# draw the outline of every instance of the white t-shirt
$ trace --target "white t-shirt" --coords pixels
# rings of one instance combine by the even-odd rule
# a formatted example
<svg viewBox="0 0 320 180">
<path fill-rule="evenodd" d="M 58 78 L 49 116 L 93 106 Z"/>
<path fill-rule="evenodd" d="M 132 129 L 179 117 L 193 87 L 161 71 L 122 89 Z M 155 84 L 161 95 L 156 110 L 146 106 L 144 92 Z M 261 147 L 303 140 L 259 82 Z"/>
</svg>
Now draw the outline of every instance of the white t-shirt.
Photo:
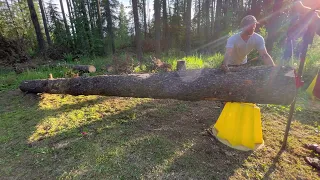
<svg viewBox="0 0 320 180">
<path fill-rule="evenodd" d="M 228 64 L 233 65 L 238 65 L 247 63 L 247 55 L 254 49 L 261 50 L 265 49 L 265 43 L 264 38 L 260 35 L 256 33 L 255 33 L 252 35 L 250 37 L 246 42 L 242 39 L 240 33 L 238 33 L 228 38 L 226 48 L 233 48 L 233 49 L 230 61 Z"/>
</svg>

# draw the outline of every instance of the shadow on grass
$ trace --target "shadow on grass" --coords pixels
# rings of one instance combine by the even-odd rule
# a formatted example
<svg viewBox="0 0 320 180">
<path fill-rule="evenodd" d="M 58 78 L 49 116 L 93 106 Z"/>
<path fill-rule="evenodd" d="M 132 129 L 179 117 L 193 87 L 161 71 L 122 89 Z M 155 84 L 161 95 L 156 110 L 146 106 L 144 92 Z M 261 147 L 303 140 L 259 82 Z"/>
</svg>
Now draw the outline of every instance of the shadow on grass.
<svg viewBox="0 0 320 180">
<path fill-rule="evenodd" d="M 199 102 L 186 102 L 171 100 L 154 100 L 146 101 L 130 98 L 117 98 L 103 97 L 71 105 L 63 105 L 56 109 L 38 110 L 37 98 L 32 104 L 21 94 L 15 94 L 13 102 L 7 110 L 14 109 L 20 114 L 8 112 L 1 116 L 7 118 L 6 122 L 1 122 L 0 130 L 4 130 L 7 127 L 12 126 L 3 135 L 8 137 L 1 146 L 0 165 L 5 164 L 0 171 L 4 178 L 53 178 L 114 179 L 137 179 L 141 178 L 154 179 L 158 178 L 165 179 L 182 179 L 186 178 L 205 179 L 225 179 L 233 175 L 235 170 L 241 167 L 245 159 L 249 156 L 250 152 L 237 151 L 227 147 L 219 142 L 200 134 L 207 128 L 215 122 L 219 115 L 220 111 L 214 102 L 203 101 Z M 29 138 L 43 122 L 46 117 L 58 117 L 51 122 L 63 117 L 68 121 L 68 117 L 60 114 L 67 114 L 75 110 L 87 111 L 86 107 L 111 105 L 105 102 L 112 102 L 120 107 L 110 107 L 118 110 L 114 111 L 108 108 L 109 113 L 105 114 L 85 123 L 80 123 L 68 129 L 57 129 L 57 132 L 47 136 L 46 131 L 38 135 L 40 140 L 31 145 L 26 143 Z M 98 113 L 104 113 L 106 109 L 101 109 Z M 12 117 L 12 121 L 8 121 L 8 116 Z M 83 117 L 84 122 L 89 117 Z M 123 99 L 119 103 L 118 99 Z M 80 133 L 85 131 L 85 135 Z M 2 97 L 10 96 L 7 94 Z"/>
<path fill-rule="evenodd" d="M 274 158 L 271 165 L 268 170 L 264 175 L 263 179 L 268 180 L 266 179 L 270 179 L 270 175 L 277 169 L 276 165 L 279 161 L 280 157 L 284 151 L 285 150 L 280 150 Z"/>
<path fill-rule="evenodd" d="M 295 107 L 294 116 L 293 114 L 294 121 L 297 121 L 302 124 L 314 127 L 320 124 L 320 118 L 319 120 L 320 114 L 320 101 L 315 100 L 311 100 L 311 99 L 305 96 L 303 97 L 299 97 Z M 262 107 L 262 111 L 264 112 L 271 113 L 275 113 L 284 117 L 287 122 L 289 114 L 290 109 L 290 105 L 286 106 L 269 105 L 261 105 Z"/>
</svg>

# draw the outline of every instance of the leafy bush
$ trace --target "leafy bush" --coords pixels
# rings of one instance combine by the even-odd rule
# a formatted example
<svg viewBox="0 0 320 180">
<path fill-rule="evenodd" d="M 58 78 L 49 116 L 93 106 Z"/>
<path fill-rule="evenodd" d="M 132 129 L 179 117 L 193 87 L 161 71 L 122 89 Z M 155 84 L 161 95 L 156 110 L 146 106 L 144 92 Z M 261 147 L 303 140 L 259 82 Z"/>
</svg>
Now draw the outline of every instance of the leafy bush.
<svg viewBox="0 0 320 180">
<path fill-rule="evenodd" d="M 73 61 L 73 57 L 72 53 L 65 53 L 64 56 L 64 60 L 67 62 L 69 62 Z"/>
</svg>

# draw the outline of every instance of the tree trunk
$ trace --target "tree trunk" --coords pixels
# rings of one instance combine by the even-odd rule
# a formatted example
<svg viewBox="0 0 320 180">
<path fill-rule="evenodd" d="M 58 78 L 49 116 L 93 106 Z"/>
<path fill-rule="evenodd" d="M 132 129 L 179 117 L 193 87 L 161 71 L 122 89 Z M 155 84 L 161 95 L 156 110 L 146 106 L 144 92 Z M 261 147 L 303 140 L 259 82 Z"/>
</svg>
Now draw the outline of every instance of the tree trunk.
<svg viewBox="0 0 320 180">
<path fill-rule="evenodd" d="M 72 69 L 72 70 L 77 71 L 84 73 L 91 73 L 96 72 L 96 67 L 92 65 L 84 65 L 68 64 L 47 64 L 42 67 L 55 68 L 60 67 Z"/>
<path fill-rule="evenodd" d="M 214 33 L 214 19 L 215 5 L 215 0 L 212 0 L 211 16 L 211 30 L 210 34 L 211 32 L 211 37 L 213 37 Z"/>
<path fill-rule="evenodd" d="M 145 1 L 147 0 L 143 0 L 143 15 L 144 21 L 143 19 L 144 25 L 144 35 L 146 39 L 147 36 L 147 28 L 146 13 L 146 5 Z"/>
<path fill-rule="evenodd" d="M 215 23 L 214 28 L 215 26 L 214 30 L 214 34 L 215 38 L 219 37 L 220 33 L 221 29 L 222 30 L 221 26 L 221 22 L 222 18 L 221 19 L 222 5 L 222 0 L 217 0 L 216 7 Z"/>
<path fill-rule="evenodd" d="M 159 34 L 161 34 L 160 23 L 161 23 L 160 20 L 160 0 L 154 0 L 154 4 L 155 24 L 155 45 L 156 57 L 159 58 L 160 58 L 161 51 L 160 42 L 161 35 Z"/>
<path fill-rule="evenodd" d="M 49 80 L 30 80 L 22 82 L 20 86 L 20 90 L 31 93 L 45 93 L 60 94 L 83 95 L 102 95 L 109 96 L 132 97 L 147 98 L 189 100 L 197 101 L 198 100 L 218 100 L 230 102 L 243 102 L 265 104 L 289 104 L 293 101 L 296 91 L 295 82 L 295 78 L 285 75 L 289 72 L 293 73 L 293 69 L 288 67 L 241 67 L 231 68 L 232 72 L 225 73 L 219 69 L 202 69 L 154 74 L 141 74 L 123 75 L 101 76 L 82 78 L 59 79 Z"/>
<path fill-rule="evenodd" d="M 168 46 L 168 27 L 167 12 L 167 4 L 166 0 L 163 0 L 163 46 L 165 51 L 167 50 Z"/>
<path fill-rule="evenodd" d="M 106 0 L 106 5 L 105 9 L 106 7 L 107 21 L 107 28 L 109 36 L 111 41 L 112 51 L 113 55 L 115 53 L 115 49 L 114 36 L 113 31 L 112 16 L 110 6 L 110 1 L 108 0 Z"/>
<path fill-rule="evenodd" d="M 183 0 L 183 19 L 185 24 L 186 22 L 185 23 L 186 18 L 186 12 L 187 0 Z M 179 5 L 179 4 L 178 3 L 178 5 Z"/>
<path fill-rule="evenodd" d="M 231 22 L 228 22 L 230 17 L 228 17 L 227 13 L 228 15 L 229 4 L 229 0 L 224 0 L 224 2 L 222 6 L 223 15 L 221 23 L 222 25 L 222 29 L 225 30 L 227 29 Z"/>
<path fill-rule="evenodd" d="M 66 30 L 67 36 L 67 37 L 70 43 L 71 37 L 69 27 L 67 22 L 64 10 L 64 8 L 62 0 L 60 0 L 60 4 L 63 17 L 64 25 Z"/>
<path fill-rule="evenodd" d="M 185 71 L 186 69 L 186 61 L 184 60 L 178 60 L 177 63 L 176 70 L 179 71 Z"/>
<path fill-rule="evenodd" d="M 90 5 L 89 0 L 86 0 L 88 11 L 89 18 L 90 22 L 91 31 L 95 30 L 94 29 L 94 23 L 93 19 L 92 10 Z"/>
<path fill-rule="evenodd" d="M 237 27 L 238 27 L 240 16 L 241 18 L 241 14 L 239 10 L 241 7 L 242 6 L 241 1 L 237 0 L 232 0 L 232 16 L 233 20 L 232 23 L 232 27 L 233 29 Z"/>
<path fill-rule="evenodd" d="M 100 5 L 100 0 L 97 0 L 97 9 L 98 21 L 98 25 L 96 26 L 98 26 L 100 38 L 103 39 L 103 35 L 102 24 L 101 12 Z"/>
<path fill-rule="evenodd" d="M 188 55 L 190 55 L 191 51 L 191 12 L 192 0 L 187 0 L 187 7 L 185 19 L 186 25 L 186 46 L 185 53 Z"/>
<path fill-rule="evenodd" d="M 204 26 L 205 30 L 205 41 L 209 41 L 210 39 L 210 34 L 209 36 L 210 28 L 210 15 L 209 10 L 210 6 L 210 2 L 209 0 L 205 0 L 205 8 L 204 6 L 205 10 L 205 28 Z"/>
<path fill-rule="evenodd" d="M 267 28 L 268 36 L 266 42 L 266 47 L 268 52 L 271 52 L 273 47 L 274 43 L 276 40 L 279 34 L 279 30 L 281 25 L 280 12 L 281 7 L 282 9 L 283 1 L 285 0 L 275 0 L 274 3 L 273 7 L 273 11 L 272 15 L 268 21 Z"/>
<path fill-rule="evenodd" d="M 88 45 L 88 39 L 86 38 L 87 34 L 84 35 L 79 32 L 84 32 L 85 34 L 85 31 L 81 31 L 84 29 L 82 24 L 80 27 L 79 20 L 81 19 L 80 16 L 80 11 L 79 4 L 73 0 L 69 0 L 70 2 L 70 6 L 71 12 L 74 18 L 73 17 L 74 22 L 75 34 L 75 48 L 78 48 L 83 46 L 83 44 Z M 80 38 L 83 37 L 85 38 Z"/>
<path fill-rule="evenodd" d="M 79 18 L 78 9 L 79 9 L 76 2 L 73 2 L 76 0 L 70 0 L 71 5 L 70 3 L 71 6 L 72 4 L 71 9 L 71 10 L 74 14 L 75 19 L 78 19 Z"/>
<path fill-rule="evenodd" d="M 90 65 L 69 65 L 73 70 L 78 71 L 85 73 L 91 73 L 96 72 L 96 68 L 94 66 Z"/>
<path fill-rule="evenodd" d="M 71 9 L 71 5 L 70 0 L 66 0 L 67 4 L 68 11 L 69 15 L 69 18 L 71 26 L 73 38 L 74 42 L 76 37 L 74 26 L 74 17 L 72 16 Z"/>
<path fill-rule="evenodd" d="M 258 20 L 261 12 L 261 8 L 262 0 L 252 0 L 251 9 L 251 13 L 254 17 L 255 16 Z"/>
<path fill-rule="evenodd" d="M 256 8 L 257 4 L 257 1 L 259 0 L 251 0 L 251 5 L 250 14 L 254 15 L 255 16 L 254 12 L 257 7 Z"/>
<path fill-rule="evenodd" d="M 197 31 L 199 37 L 200 35 L 200 29 L 201 15 L 201 2 L 202 1 L 198 0 L 198 11 L 197 26 Z"/>
<path fill-rule="evenodd" d="M 40 27 L 40 26 L 37 15 L 35 9 L 34 5 L 33 0 L 27 0 L 28 5 L 30 13 L 31 19 L 33 23 L 35 30 L 38 44 L 40 52 L 41 51 L 45 49 L 45 45 L 44 41 Z"/>
<path fill-rule="evenodd" d="M 136 50 L 137 56 L 139 61 L 142 62 L 142 50 L 141 46 L 140 31 L 139 17 L 138 13 L 137 0 L 132 0 L 132 6 L 134 18 L 135 34 Z"/>
<path fill-rule="evenodd" d="M 49 30 L 48 29 L 46 15 L 43 7 L 43 3 L 42 0 L 39 0 L 39 4 L 41 12 L 43 23 L 45 31 L 47 42 L 50 46 L 52 43 L 49 33 Z"/>
<path fill-rule="evenodd" d="M 89 23 L 87 17 L 87 13 L 86 8 L 84 3 L 85 2 L 81 0 L 80 3 L 80 7 L 82 15 L 82 16 L 84 23 L 84 28 L 86 35 L 88 39 L 89 47 L 89 53 L 92 54 L 93 48 L 90 32 Z"/>
<path fill-rule="evenodd" d="M 171 36 L 172 32 L 172 27 L 169 26 L 169 22 L 167 22 L 168 29 L 167 30 L 167 34 L 168 32 L 167 37 L 167 48 L 170 49 L 172 44 L 172 40 Z M 170 1 L 168 0 L 168 11 L 169 19 L 172 19 L 172 15 L 170 5 Z"/>
</svg>

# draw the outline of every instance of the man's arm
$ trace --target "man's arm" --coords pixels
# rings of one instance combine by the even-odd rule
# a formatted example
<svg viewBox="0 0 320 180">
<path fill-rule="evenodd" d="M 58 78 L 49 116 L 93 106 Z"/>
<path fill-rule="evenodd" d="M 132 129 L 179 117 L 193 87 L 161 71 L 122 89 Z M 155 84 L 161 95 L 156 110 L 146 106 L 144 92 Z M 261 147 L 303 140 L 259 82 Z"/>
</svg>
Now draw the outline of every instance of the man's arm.
<svg viewBox="0 0 320 180">
<path fill-rule="evenodd" d="M 231 59 L 233 48 L 226 48 L 226 53 L 225 51 L 224 59 L 222 64 L 227 66 L 228 65 L 230 64 L 231 60 Z"/>
<path fill-rule="evenodd" d="M 308 7 L 303 4 L 302 1 L 298 1 L 294 3 L 294 9 L 300 13 L 303 14 L 305 14 L 311 11 L 313 9 L 310 7 Z M 315 10 L 315 14 L 314 18 L 315 17 L 319 19 L 320 19 L 320 10 Z"/>
<path fill-rule="evenodd" d="M 222 69 L 227 72 L 229 71 L 228 65 L 230 64 L 231 60 L 231 59 L 233 48 L 226 48 L 226 53 L 225 51 L 224 59 L 221 66 Z"/>
<path fill-rule="evenodd" d="M 228 72 L 229 70 L 228 66 L 232 61 L 231 57 L 232 57 L 233 48 L 235 43 L 235 41 L 234 36 L 232 36 L 228 38 L 226 46 L 226 51 L 224 56 L 224 60 L 223 61 L 221 67 L 225 72 Z"/>
<path fill-rule="evenodd" d="M 265 65 L 268 65 L 275 66 L 275 64 L 273 60 L 269 54 L 268 53 L 266 49 L 267 48 L 263 48 L 265 49 L 259 50 L 259 54 L 263 61 Z"/>
</svg>

